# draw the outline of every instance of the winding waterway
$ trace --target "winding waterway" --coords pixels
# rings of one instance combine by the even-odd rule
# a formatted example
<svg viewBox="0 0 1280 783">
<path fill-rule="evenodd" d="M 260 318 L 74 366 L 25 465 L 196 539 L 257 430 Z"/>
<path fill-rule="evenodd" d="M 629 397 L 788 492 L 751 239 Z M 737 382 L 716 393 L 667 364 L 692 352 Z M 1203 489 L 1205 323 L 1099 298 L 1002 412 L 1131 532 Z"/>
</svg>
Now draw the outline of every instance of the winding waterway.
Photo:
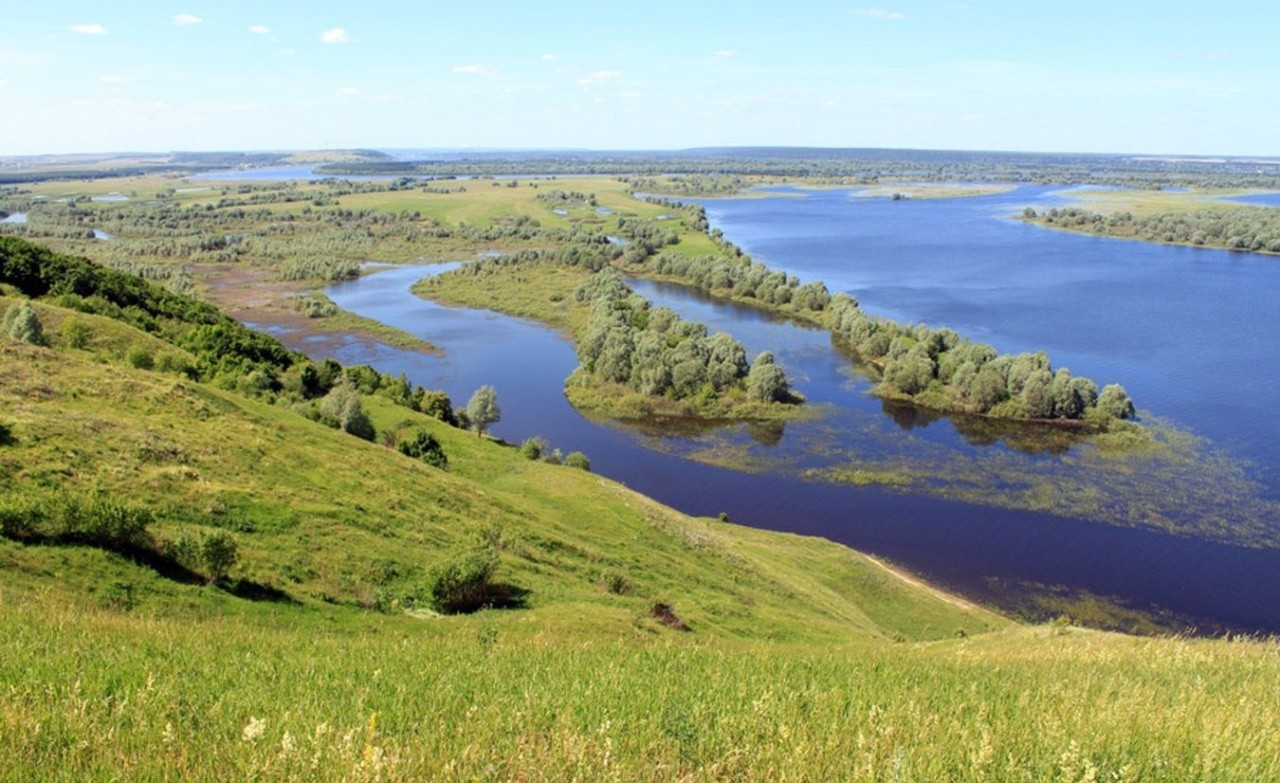
<svg viewBox="0 0 1280 783">
<path fill-rule="evenodd" d="M 445 308 L 412 296 L 407 288 L 430 268 L 398 267 L 329 289 L 338 305 L 418 334 L 445 348 L 444 357 L 426 356 L 352 338 L 294 345 L 350 363 L 368 363 L 463 400 L 483 382 L 497 385 L 504 414 L 494 433 L 511 441 L 542 434 L 557 448 L 587 452 L 596 471 L 687 512 L 709 516 L 726 511 L 735 522 L 826 537 L 891 559 L 962 594 L 1008 607 L 1049 606 L 1054 596 L 1090 594 L 1142 611 L 1176 616 L 1173 625 L 1280 631 L 1280 549 L 1235 544 L 1229 527 L 1238 491 L 1265 495 L 1276 467 L 1265 445 L 1276 418 L 1248 399 L 1239 403 L 1252 421 L 1238 421 L 1226 390 L 1197 376 L 1214 359 L 1199 354 L 1223 333 L 1221 310 L 1264 300 L 1271 270 L 1233 254 L 1145 245 L 1050 232 L 1003 218 L 1016 207 L 1060 198 L 1040 187 L 1013 194 L 932 201 L 855 200 L 842 191 L 805 192 L 798 197 L 707 202 L 713 224 L 768 264 L 855 294 L 871 312 L 948 326 L 1011 351 L 1046 348 L 1057 362 L 1100 381 L 1122 380 L 1145 410 L 1211 439 L 1213 454 L 1254 463 L 1241 472 L 1244 489 L 1229 488 L 1218 501 L 1196 497 L 1186 502 L 1214 507 L 1219 529 L 1196 535 L 1117 526 L 1117 517 L 1155 503 L 1154 515 L 1194 529 L 1197 511 L 1177 517 L 1183 501 L 1151 479 L 1157 498 L 1144 494 L 1142 475 L 1107 490 L 1119 499 L 1097 509 L 1073 496 L 1095 494 L 1090 475 L 1105 483 L 1115 471 L 1081 447 L 1062 453 L 1035 453 L 948 421 L 884 408 L 822 332 L 775 322 L 755 311 L 706 301 L 684 289 L 635 281 L 645 296 L 741 338 L 751 350 L 774 349 L 800 389 L 826 412 L 819 420 L 772 428 L 735 427 L 713 432 L 647 434 L 588 421 L 566 404 L 561 386 L 577 361 L 565 338 L 539 325 L 489 312 Z M 929 465 L 907 488 L 846 485 L 808 479 L 804 471 L 852 461 L 879 467 Z M 1023 492 L 1057 491 L 1060 497 L 1009 509 L 980 496 L 1002 486 L 1014 493 L 1024 481 Z M 1181 308 L 1186 324 L 1217 323 L 1215 334 L 1178 336 L 1165 315 Z M 1167 277 L 1181 279 L 1185 290 L 1156 307 L 1146 301 L 1170 295 L 1143 285 Z M 1242 274 L 1253 274 L 1252 291 L 1235 295 Z M 1252 524 L 1275 528 L 1264 499 L 1262 513 Z M 1248 343 L 1226 349 L 1236 358 L 1248 354 Z M 1121 312 L 1108 318 L 1097 312 L 1119 304 Z M 1216 301 L 1219 315 L 1203 311 Z"/>
</svg>

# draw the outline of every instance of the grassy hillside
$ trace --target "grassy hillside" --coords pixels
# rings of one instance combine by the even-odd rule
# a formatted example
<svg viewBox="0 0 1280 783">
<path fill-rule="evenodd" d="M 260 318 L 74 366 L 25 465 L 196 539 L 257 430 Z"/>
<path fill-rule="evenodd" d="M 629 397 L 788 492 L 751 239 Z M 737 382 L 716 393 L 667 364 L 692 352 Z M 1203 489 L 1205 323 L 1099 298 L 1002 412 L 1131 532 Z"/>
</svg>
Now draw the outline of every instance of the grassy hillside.
<svg viewBox="0 0 1280 783">
<path fill-rule="evenodd" d="M 377 395 L 360 396 L 378 434 L 369 442 L 312 420 L 286 390 L 251 393 L 224 373 L 195 381 L 202 356 L 170 342 L 171 326 L 146 333 L 124 322 L 38 300 L 32 303 L 49 345 L 0 340 L 0 561 L 0 781 L 161 780 L 992 780 L 1271 780 L 1280 777 L 1279 655 L 1274 642 L 1134 638 L 1063 627 L 1023 627 L 901 577 L 879 563 L 832 543 L 684 516 L 589 472 L 541 462 Z M 241 555 L 227 578 L 209 581 L 148 552 L 95 545 L 71 537 L 11 535 L 38 498 L 149 510 L 152 543 L 230 533 Z M 433 567 L 469 541 L 498 552 L 495 580 L 514 607 L 440 616 L 418 599 Z M 433 435 L 449 458 L 443 471 L 386 446 L 414 431 Z M 13 289 L 0 289 L 0 313 L 24 301 Z"/>
</svg>

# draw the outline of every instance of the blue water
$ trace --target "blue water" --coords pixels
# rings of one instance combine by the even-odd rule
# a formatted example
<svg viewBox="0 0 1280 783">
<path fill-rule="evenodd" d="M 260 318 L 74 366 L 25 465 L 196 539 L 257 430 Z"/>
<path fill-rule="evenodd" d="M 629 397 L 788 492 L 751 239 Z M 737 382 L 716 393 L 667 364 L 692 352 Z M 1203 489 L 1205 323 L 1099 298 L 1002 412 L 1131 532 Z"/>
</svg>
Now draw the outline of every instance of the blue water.
<svg viewBox="0 0 1280 783">
<path fill-rule="evenodd" d="M 1280 192 L 1265 193 L 1246 195 L 1231 197 L 1225 200 L 1235 202 L 1272 207 L 1280 207 Z"/>
<path fill-rule="evenodd" d="M 1016 607 L 1022 594 L 1043 584 L 1108 596 L 1134 608 L 1176 613 L 1185 624 L 1280 631 L 1280 552 L 1034 512 L 1003 509 L 878 488 L 806 481 L 792 469 L 745 473 L 691 461 L 686 453 L 706 440 L 703 435 L 645 435 L 629 429 L 592 423 L 573 410 L 563 398 L 563 380 L 577 363 L 570 345 L 558 334 L 535 323 L 483 311 L 447 308 L 414 297 L 407 288 L 430 267 L 394 268 L 330 288 L 329 295 L 342 307 L 412 331 L 444 347 L 444 356 L 428 356 L 351 338 L 294 342 L 314 355 L 329 355 L 349 363 L 369 363 L 387 372 L 406 372 L 414 382 L 444 390 L 460 402 L 482 383 L 495 383 L 504 415 L 492 432 L 512 442 L 534 435 L 546 436 L 554 447 L 588 453 L 594 470 L 689 513 L 709 516 L 724 511 L 737 523 L 826 537 L 899 562 L 935 581 L 978 600 Z M 808 438 L 835 424 L 838 438 L 859 441 L 869 426 L 908 439 L 911 452 L 922 444 L 880 411 L 880 403 L 864 394 L 865 382 L 847 372 L 847 360 L 832 350 L 824 332 L 777 323 L 755 311 L 708 303 L 685 290 L 638 283 L 646 295 L 718 326 L 727 326 L 751 348 L 772 347 L 806 394 L 833 410 L 819 422 L 786 425 L 785 433 L 750 432 L 744 427 L 729 428 L 729 436 L 762 452 L 803 453 Z M 927 427 L 929 441 L 962 442 L 947 426 Z"/>
<path fill-rule="evenodd" d="M 557 448 L 587 452 L 595 470 L 689 513 L 711 516 L 723 511 L 742 524 L 820 535 L 894 560 L 968 596 L 1012 607 L 1044 586 L 1107 596 L 1133 608 L 1170 613 L 1199 626 L 1280 631 L 1280 549 L 1249 549 L 1233 541 L 1232 523 L 1280 527 L 1266 494 L 1275 495 L 1280 428 L 1263 392 L 1276 378 L 1269 358 L 1280 339 L 1280 309 L 1273 306 L 1280 275 L 1275 259 L 1210 250 L 1170 247 L 1050 231 L 1009 218 L 1025 208 L 1067 204 L 1072 190 L 1024 187 L 1010 194 L 943 200 L 858 199 L 848 191 L 789 192 L 787 198 L 706 201 L 712 225 L 767 264 L 851 293 L 876 315 L 948 326 L 1006 351 L 1047 350 L 1055 362 L 1103 383 L 1121 381 L 1134 396 L 1145 419 L 1165 419 L 1205 440 L 1205 463 L 1184 468 L 1199 475 L 1145 476 L 1142 461 L 1131 485 L 1108 484 L 1113 465 L 1071 461 L 1075 452 L 1030 452 L 954 421 L 891 408 L 868 394 L 869 384 L 821 331 L 778 322 L 757 311 L 708 300 L 684 288 L 632 281 L 644 296 L 740 338 L 750 351 L 771 350 L 823 417 L 780 427 L 732 427 L 706 432 L 644 432 L 592 423 L 572 409 L 563 398 L 563 381 L 577 362 L 563 337 L 534 323 L 486 312 L 441 307 L 412 296 L 407 289 L 428 268 L 395 268 L 330 289 L 338 305 L 421 335 L 445 348 L 445 356 L 426 356 L 358 340 L 322 341 L 300 347 L 350 363 L 368 363 L 464 400 L 482 383 L 497 385 L 504 415 L 493 432 L 511 441 L 542 434 Z M 865 459 L 916 470 L 928 467 L 934 476 L 904 489 L 848 486 L 806 479 L 804 470 Z M 999 493 L 1036 480 L 1111 499 L 1088 514 L 1063 501 L 1052 514 L 1000 507 Z M 750 474 L 704 464 L 718 448 L 757 462 Z M 1173 520 L 1183 535 L 1122 527 L 1146 515 Z M 930 490 L 948 483 L 980 487 L 974 503 Z M 1249 479 L 1237 487 L 1230 472 L 1215 495 L 1222 462 L 1237 467 Z"/>
<path fill-rule="evenodd" d="M 1280 415 L 1264 390 L 1280 379 L 1271 357 L 1280 346 L 1280 264 L 1272 257 L 1208 249 L 1167 246 L 1054 231 L 1011 219 L 1026 206 L 1046 207 L 1067 204 L 1070 190 L 1028 186 L 997 196 L 926 200 L 855 199 L 848 191 L 793 191 L 788 198 L 704 200 L 711 225 L 765 264 L 854 295 L 868 312 L 901 321 L 947 326 L 1006 352 L 1046 350 L 1055 363 L 1102 383 L 1118 382 L 1125 386 L 1142 411 L 1165 418 L 1256 464 L 1260 479 L 1273 488 L 1280 483 Z"/>
</svg>

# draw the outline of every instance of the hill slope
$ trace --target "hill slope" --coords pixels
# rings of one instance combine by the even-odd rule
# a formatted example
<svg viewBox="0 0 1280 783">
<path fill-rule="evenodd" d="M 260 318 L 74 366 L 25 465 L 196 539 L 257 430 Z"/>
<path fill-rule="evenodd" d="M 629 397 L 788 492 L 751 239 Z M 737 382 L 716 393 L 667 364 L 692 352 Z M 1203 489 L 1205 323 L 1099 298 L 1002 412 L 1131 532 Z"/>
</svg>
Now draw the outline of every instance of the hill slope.
<svg viewBox="0 0 1280 783">
<path fill-rule="evenodd" d="M 224 326 L 225 354 L 214 363 L 198 330 L 120 310 L 122 320 L 57 306 L 76 298 L 29 301 L 50 346 L 0 339 L 0 656 L 0 780 L 783 780 L 1263 780 L 1280 778 L 1280 752 L 1269 739 L 1280 732 L 1280 656 L 1271 642 L 1131 638 L 1067 628 L 1025 628 L 904 580 L 869 559 L 829 542 L 689 518 L 591 473 L 533 460 L 378 394 L 359 395 L 379 436 L 368 442 L 309 418 L 318 401 L 288 391 L 307 366 Z M 423 584 L 460 545 L 497 552 L 496 581 L 513 607 L 445 617 L 423 609 Z M 149 528 L 124 547 L 31 522 L 51 508 L 64 516 L 147 511 Z M 210 583 L 168 556 L 170 543 L 231 534 L 240 554 L 228 577 Z M 384 446 L 420 432 L 436 438 L 449 460 L 443 471 Z M 0 313 L 26 302 L 11 288 L 0 299 Z"/>
</svg>

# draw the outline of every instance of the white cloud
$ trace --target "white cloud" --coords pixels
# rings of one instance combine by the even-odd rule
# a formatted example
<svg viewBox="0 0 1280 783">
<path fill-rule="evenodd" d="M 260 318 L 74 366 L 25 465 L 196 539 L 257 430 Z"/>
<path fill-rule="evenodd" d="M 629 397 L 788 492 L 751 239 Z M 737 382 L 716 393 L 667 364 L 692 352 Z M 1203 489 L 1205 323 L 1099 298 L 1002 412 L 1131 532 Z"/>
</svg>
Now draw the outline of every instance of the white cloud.
<svg viewBox="0 0 1280 783">
<path fill-rule="evenodd" d="M 879 8 L 858 8 L 853 10 L 853 14 L 877 20 L 886 21 L 901 21 L 907 19 L 904 13 Z"/>
<path fill-rule="evenodd" d="M 592 73 L 578 80 L 578 84 L 584 87 L 592 87 L 623 76 L 622 72 L 614 70 L 600 70 Z"/>
<path fill-rule="evenodd" d="M 333 45 L 350 43 L 353 40 L 345 29 L 340 27 L 336 27 L 326 31 L 320 35 L 320 42 Z"/>
<path fill-rule="evenodd" d="M 359 89 L 353 86 L 344 86 L 337 91 L 337 95 L 340 97 L 353 97 L 359 94 Z"/>
<path fill-rule="evenodd" d="M 618 97 L 625 100 L 635 100 L 642 97 L 644 93 L 637 91 L 623 91 L 618 94 Z"/>
<path fill-rule="evenodd" d="M 715 51 L 715 56 L 721 58 L 730 58 L 735 57 L 739 54 L 736 50 L 730 49 L 723 49 Z"/>
<path fill-rule="evenodd" d="M 291 48 L 286 48 L 278 50 L 278 54 L 283 57 L 291 57 L 295 55 L 296 51 Z"/>
<path fill-rule="evenodd" d="M 74 24 L 69 29 L 70 31 L 78 34 L 85 35 L 99 36 L 108 34 L 107 28 L 100 24 Z"/>
<path fill-rule="evenodd" d="M 497 71 L 491 67 L 479 64 L 464 64 L 451 67 L 451 71 L 456 74 L 462 74 L 486 76 L 496 75 Z"/>
<path fill-rule="evenodd" d="M 265 25 L 255 24 L 248 28 L 249 32 L 256 35 L 265 35 L 271 33 L 271 28 Z"/>
<path fill-rule="evenodd" d="M 187 13 L 184 13 L 173 16 L 173 24 L 180 26 L 185 26 L 201 24 L 205 21 L 203 19 L 195 15 Z"/>
<path fill-rule="evenodd" d="M 99 77 L 99 81 L 108 84 L 123 84 L 135 81 L 134 77 L 111 75 L 104 75 Z"/>
<path fill-rule="evenodd" d="M 548 53 L 541 55 L 539 59 L 544 62 L 551 62 L 559 60 L 561 58 L 557 55 Z"/>
</svg>

